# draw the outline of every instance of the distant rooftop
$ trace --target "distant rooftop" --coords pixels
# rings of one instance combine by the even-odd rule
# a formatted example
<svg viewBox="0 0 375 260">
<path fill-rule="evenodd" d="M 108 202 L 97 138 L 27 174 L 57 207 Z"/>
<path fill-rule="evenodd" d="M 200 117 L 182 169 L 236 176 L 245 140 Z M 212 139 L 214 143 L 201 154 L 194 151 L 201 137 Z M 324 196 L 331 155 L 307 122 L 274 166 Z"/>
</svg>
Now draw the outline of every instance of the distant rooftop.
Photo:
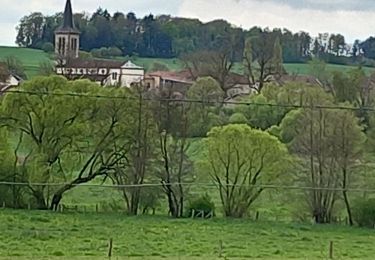
<svg viewBox="0 0 375 260">
<path fill-rule="evenodd" d="M 123 68 L 130 69 L 143 70 L 143 67 L 138 66 L 130 61 L 125 62 L 125 61 L 110 60 L 100 59 L 88 59 L 74 58 L 76 59 L 71 59 L 67 60 L 67 63 L 59 67 L 74 68 L 114 68 L 112 69 L 119 68 L 117 69 Z"/>
</svg>

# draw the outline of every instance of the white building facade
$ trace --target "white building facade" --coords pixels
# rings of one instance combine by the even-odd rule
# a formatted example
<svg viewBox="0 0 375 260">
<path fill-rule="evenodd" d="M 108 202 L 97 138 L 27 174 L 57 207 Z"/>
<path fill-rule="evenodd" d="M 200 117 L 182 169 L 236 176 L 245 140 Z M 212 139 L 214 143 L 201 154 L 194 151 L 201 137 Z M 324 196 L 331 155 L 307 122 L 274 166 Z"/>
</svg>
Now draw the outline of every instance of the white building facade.
<svg viewBox="0 0 375 260">
<path fill-rule="evenodd" d="M 107 60 L 86 60 L 74 59 L 76 60 L 71 60 L 62 66 L 56 66 L 56 72 L 58 75 L 62 75 L 70 79 L 88 79 L 93 81 L 103 86 L 112 86 L 129 87 L 133 84 L 140 83 L 144 78 L 144 68 L 136 65 L 130 61 L 126 62 L 113 61 Z"/>
</svg>

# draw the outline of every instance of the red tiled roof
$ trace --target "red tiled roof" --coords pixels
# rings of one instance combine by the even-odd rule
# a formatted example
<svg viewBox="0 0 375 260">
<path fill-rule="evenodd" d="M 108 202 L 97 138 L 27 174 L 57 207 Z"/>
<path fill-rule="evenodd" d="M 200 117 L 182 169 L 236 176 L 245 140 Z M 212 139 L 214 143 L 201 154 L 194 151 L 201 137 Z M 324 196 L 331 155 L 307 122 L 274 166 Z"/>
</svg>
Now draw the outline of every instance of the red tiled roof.
<svg viewBox="0 0 375 260">
<path fill-rule="evenodd" d="M 236 73 L 230 73 L 228 76 L 227 84 L 232 85 L 238 85 L 236 84 L 245 85 L 249 85 L 249 82 L 246 76 Z"/>
<path fill-rule="evenodd" d="M 65 76 L 72 80 L 87 79 L 91 81 L 99 82 L 103 82 L 108 76 L 109 75 L 96 75 L 98 74 L 92 75 L 87 74 L 83 75 L 67 75 Z"/>
<path fill-rule="evenodd" d="M 312 85 L 321 85 L 321 82 L 315 77 L 307 75 L 283 75 L 277 82 L 282 85 L 288 82 L 302 83 Z"/>
<path fill-rule="evenodd" d="M 72 59 L 68 60 L 66 64 L 60 67 L 73 68 L 119 68 L 126 63 L 123 61 L 106 60 L 98 59 L 81 59 L 77 58 L 79 59 Z"/>
<path fill-rule="evenodd" d="M 188 70 L 185 70 L 177 72 L 173 71 L 159 71 L 147 73 L 145 76 L 146 78 L 159 77 L 164 80 L 178 82 L 182 83 L 191 84 L 194 82 L 194 79 L 191 74 Z"/>
</svg>

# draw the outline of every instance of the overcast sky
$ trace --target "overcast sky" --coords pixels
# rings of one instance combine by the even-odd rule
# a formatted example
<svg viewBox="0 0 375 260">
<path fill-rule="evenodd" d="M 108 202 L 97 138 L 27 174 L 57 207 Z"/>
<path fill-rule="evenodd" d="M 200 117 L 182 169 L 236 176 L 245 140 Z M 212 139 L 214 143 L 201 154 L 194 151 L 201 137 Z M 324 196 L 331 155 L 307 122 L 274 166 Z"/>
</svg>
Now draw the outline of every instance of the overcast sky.
<svg viewBox="0 0 375 260">
<path fill-rule="evenodd" d="M 359 39 L 363 40 L 375 34 L 375 0 L 138 0 L 132 1 L 110 0 L 72 0 L 74 12 L 86 11 L 91 13 L 99 7 L 107 8 L 110 12 L 119 11 L 126 13 L 133 10 L 139 18 L 150 13 L 157 14 L 170 14 L 174 16 L 181 16 L 198 18 L 205 22 L 218 18 L 225 19 L 234 24 L 246 29 L 254 26 L 287 28 L 295 32 L 303 30 L 314 36 L 321 32 L 340 33 L 344 35 L 349 42 Z M 38 11 L 48 14 L 64 11 L 65 0 L 0 0 L 1 7 L 0 14 L 0 45 L 14 45 L 17 23 L 22 16 Z"/>
</svg>

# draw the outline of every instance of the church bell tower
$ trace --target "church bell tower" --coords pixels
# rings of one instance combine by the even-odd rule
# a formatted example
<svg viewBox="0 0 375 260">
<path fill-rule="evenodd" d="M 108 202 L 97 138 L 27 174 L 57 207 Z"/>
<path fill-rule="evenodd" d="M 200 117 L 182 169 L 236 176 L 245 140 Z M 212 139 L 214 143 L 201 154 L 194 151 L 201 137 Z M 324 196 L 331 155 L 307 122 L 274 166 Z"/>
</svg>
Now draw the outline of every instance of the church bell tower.
<svg viewBox="0 0 375 260">
<path fill-rule="evenodd" d="M 67 0 L 64 12 L 63 21 L 63 25 L 58 28 L 55 32 L 55 53 L 61 57 L 66 58 L 68 57 L 73 58 L 78 58 L 79 54 L 79 48 L 80 32 L 76 28 L 74 24 L 72 8 L 71 1 Z"/>
</svg>

